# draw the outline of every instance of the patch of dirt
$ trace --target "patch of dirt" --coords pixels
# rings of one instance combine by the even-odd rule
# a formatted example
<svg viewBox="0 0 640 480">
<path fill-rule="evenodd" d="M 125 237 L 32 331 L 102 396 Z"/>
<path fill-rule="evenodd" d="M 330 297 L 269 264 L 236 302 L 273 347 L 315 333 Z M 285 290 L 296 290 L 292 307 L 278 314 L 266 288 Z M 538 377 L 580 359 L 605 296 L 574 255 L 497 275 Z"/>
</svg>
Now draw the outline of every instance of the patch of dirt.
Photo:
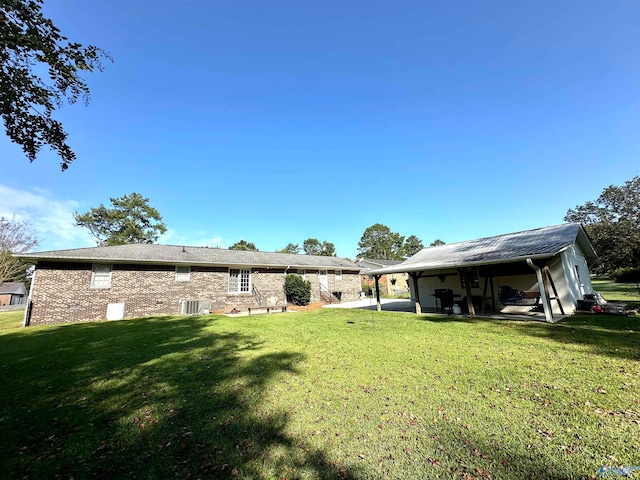
<svg viewBox="0 0 640 480">
<path fill-rule="evenodd" d="M 304 306 L 300 306 L 292 304 L 288 304 L 288 311 L 293 312 L 304 312 L 317 310 L 321 309 L 323 305 L 326 305 L 326 303 L 320 302 L 312 302 L 308 305 Z"/>
</svg>

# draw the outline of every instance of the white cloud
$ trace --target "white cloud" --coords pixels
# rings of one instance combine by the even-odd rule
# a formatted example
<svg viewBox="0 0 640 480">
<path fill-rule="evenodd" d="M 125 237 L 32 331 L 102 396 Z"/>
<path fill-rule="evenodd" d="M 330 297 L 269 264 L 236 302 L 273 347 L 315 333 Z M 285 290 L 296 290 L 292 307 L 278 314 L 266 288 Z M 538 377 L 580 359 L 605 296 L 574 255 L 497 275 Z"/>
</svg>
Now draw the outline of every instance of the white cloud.
<svg viewBox="0 0 640 480">
<path fill-rule="evenodd" d="M 72 214 L 79 209 L 80 203 L 74 200 L 65 200 L 57 198 L 50 192 L 42 189 L 35 189 L 31 191 L 16 189 L 0 184 L 0 217 L 11 218 L 28 222 L 36 233 L 40 241 L 37 251 L 91 247 L 96 245 L 95 239 L 90 235 L 86 229 L 76 225 Z M 204 230 L 196 231 L 188 235 L 180 234 L 169 228 L 166 233 L 159 238 L 159 243 L 166 244 L 228 248 L 233 242 L 220 236 Z"/>
<path fill-rule="evenodd" d="M 166 233 L 160 236 L 159 243 L 164 244 L 200 246 L 228 248 L 224 245 L 230 245 L 231 243 L 221 237 L 202 230 L 195 232 L 191 235 L 186 236 L 186 235 L 177 234 L 175 230 L 168 228 Z"/>
<path fill-rule="evenodd" d="M 40 189 L 30 191 L 14 189 L 0 184 L 0 217 L 15 218 L 20 221 L 25 221 L 31 224 L 40 241 L 39 250 L 65 249 L 94 246 L 95 242 L 88 232 L 84 229 L 75 225 L 73 214 L 78 208 L 78 202 L 71 200 L 61 200 L 54 197 L 50 192 Z"/>
<path fill-rule="evenodd" d="M 205 238 L 198 239 L 194 244 L 198 246 L 219 247 L 224 248 L 228 248 L 224 245 L 229 245 L 229 242 L 224 242 L 222 238 L 218 236 L 213 237 Z"/>
</svg>

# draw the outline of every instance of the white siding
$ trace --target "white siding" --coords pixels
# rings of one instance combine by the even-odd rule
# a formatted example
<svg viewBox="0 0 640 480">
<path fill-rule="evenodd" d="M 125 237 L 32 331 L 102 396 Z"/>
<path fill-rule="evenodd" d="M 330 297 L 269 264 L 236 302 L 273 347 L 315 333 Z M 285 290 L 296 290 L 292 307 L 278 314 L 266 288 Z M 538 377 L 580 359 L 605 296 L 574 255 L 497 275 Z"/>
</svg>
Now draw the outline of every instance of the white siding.
<svg viewBox="0 0 640 480">
<path fill-rule="evenodd" d="M 582 300 L 584 294 L 593 293 L 593 289 L 586 260 L 581 250 L 578 245 L 574 245 L 572 248 L 568 249 L 561 253 L 562 265 L 567 284 L 567 301 L 571 303 L 573 307 L 571 311 L 575 310 L 578 300 Z"/>
</svg>

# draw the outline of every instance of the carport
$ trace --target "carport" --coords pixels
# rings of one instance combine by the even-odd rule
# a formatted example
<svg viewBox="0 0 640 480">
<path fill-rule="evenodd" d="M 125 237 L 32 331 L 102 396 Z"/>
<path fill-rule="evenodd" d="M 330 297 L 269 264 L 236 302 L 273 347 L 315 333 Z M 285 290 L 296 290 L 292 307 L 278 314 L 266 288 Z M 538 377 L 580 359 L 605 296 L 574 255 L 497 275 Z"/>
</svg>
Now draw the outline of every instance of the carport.
<svg viewBox="0 0 640 480">
<path fill-rule="evenodd" d="M 586 260 L 596 258 L 596 253 L 583 227 L 577 223 L 564 224 L 433 247 L 425 248 L 401 264 L 369 272 L 377 282 L 380 275 L 405 271 L 410 277 L 411 298 L 414 304 L 416 313 L 444 311 L 452 305 L 442 303 L 442 291 L 451 292 L 457 306 L 465 309 L 470 317 L 490 311 L 494 314 L 510 314 L 513 308 L 519 308 L 519 313 L 527 313 L 527 307 L 541 309 L 547 322 L 554 322 L 554 315 L 571 315 L 585 293 L 593 293 Z M 379 294 L 376 308 L 381 309 Z"/>
</svg>

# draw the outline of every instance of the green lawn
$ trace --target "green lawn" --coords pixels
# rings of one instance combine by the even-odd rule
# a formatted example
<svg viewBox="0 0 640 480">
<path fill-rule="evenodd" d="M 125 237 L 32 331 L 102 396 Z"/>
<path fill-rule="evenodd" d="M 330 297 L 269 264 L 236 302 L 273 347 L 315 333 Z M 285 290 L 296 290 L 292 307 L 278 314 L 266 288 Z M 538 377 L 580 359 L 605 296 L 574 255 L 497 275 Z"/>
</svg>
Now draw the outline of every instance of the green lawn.
<svg viewBox="0 0 640 480">
<path fill-rule="evenodd" d="M 24 310 L 16 310 L 14 311 L 0 312 L 0 334 L 11 331 L 14 331 L 21 328 L 24 317 Z"/>
<path fill-rule="evenodd" d="M 253 478 L 342 478 L 373 479 L 476 478 L 487 479 L 598 478 L 600 466 L 640 466 L 640 320 L 636 317 L 585 315 L 554 325 L 533 322 L 435 319 L 406 313 L 333 310 L 231 318 L 220 316 L 152 318 L 51 327 L 18 328 L 22 316 L 0 313 L 0 470 L 2 478 Z"/>
<path fill-rule="evenodd" d="M 608 301 L 627 303 L 630 308 L 640 308 L 640 285 L 631 283 L 618 284 L 606 279 L 592 279 L 593 288 L 603 296 Z"/>
</svg>

